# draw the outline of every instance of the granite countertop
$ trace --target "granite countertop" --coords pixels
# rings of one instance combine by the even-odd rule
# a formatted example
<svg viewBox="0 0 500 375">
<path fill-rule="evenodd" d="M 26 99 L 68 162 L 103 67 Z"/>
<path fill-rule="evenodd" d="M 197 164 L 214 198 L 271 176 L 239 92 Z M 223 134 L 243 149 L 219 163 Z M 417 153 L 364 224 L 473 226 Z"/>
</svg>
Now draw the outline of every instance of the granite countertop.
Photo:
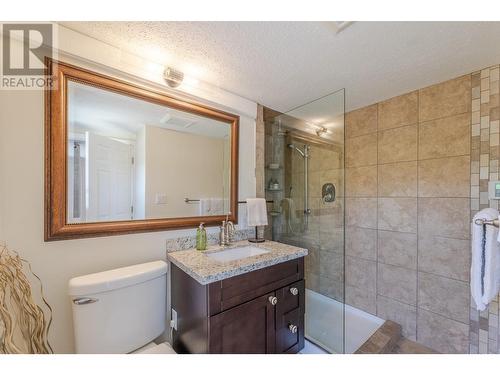
<svg viewBox="0 0 500 375">
<path fill-rule="evenodd" d="M 308 250 L 301 248 L 281 243 L 271 241 L 267 241 L 262 243 L 250 243 L 246 240 L 236 242 L 227 247 L 217 246 L 209 246 L 207 250 L 203 251 L 199 251 L 192 249 L 170 252 L 167 255 L 167 259 L 196 280 L 201 284 L 204 285 L 249 272 L 305 256 L 308 254 Z M 270 252 L 266 253 L 232 261 L 224 262 L 217 261 L 208 257 L 207 254 L 232 248 L 247 246 L 254 246 Z"/>
</svg>

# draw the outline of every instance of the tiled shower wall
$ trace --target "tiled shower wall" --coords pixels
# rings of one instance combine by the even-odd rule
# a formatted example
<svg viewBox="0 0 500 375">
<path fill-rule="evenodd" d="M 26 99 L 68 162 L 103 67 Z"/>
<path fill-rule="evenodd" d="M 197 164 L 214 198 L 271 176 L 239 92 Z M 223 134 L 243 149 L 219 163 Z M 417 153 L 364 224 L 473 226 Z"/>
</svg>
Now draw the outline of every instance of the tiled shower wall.
<svg viewBox="0 0 500 375">
<path fill-rule="evenodd" d="M 499 209 L 498 200 L 488 200 L 488 180 L 499 180 L 499 159 L 500 155 L 499 136 L 500 111 L 499 92 L 499 66 L 496 65 L 471 74 L 472 113 L 471 174 L 471 217 L 480 209 L 488 207 Z M 499 334 L 498 330 L 499 302 L 498 296 L 485 311 L 478 313 L 471 298 L 470 325 L 470 353 L 499 353 Z"/>
<path fill-rule="evenodd" d="M 346 114 L 346 258 L 345 263 L 346 303 L 402 325 L 404 335 L 438 351 L 446 353 L 465 353 L 469 351 L 469 295 L 470 171 L 471 93 L 471 74 L 400 96 Z"/>
</svg>

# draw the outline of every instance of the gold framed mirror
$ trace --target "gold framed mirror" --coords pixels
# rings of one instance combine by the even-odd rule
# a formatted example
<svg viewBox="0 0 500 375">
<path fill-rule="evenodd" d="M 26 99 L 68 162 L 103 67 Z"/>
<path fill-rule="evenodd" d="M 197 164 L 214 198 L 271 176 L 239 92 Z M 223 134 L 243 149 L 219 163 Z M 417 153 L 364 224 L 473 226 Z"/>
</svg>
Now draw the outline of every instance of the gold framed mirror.
<svg viewBox="0 0 500 375">
<path fill-rule="evenodd" d="M 58 61 L 47 59 L 47 73 L 55 79 L 52 89 L 46 91 L 45 102 L 45 241 L 195 227 L 201 222 L 210 225 L 218 224 L 228 216 L 236 224 L 238 215 L 238 152 L 239 116 L 167 94 L 158 90 L 132 83 Z"/>
</svg>

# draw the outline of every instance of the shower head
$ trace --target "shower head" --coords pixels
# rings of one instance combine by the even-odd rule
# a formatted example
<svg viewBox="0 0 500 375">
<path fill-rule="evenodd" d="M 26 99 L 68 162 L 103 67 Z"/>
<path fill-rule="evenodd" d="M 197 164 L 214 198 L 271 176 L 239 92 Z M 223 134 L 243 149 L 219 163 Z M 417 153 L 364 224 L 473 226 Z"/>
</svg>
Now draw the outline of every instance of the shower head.
<svg viewBox="0 0 500 375">
<path fill-rule="evenodd" d="M 309 147 L 308 145 L 304 145 L 304 151 L 303 151 L 293 144 L 291 143 L 286 146 L 288 147 L 295 150 L 300 153 L 300 155 L 305 158 L 306 158 L 309 156 L 308 151 L 309 151 Z"/>
</svg>

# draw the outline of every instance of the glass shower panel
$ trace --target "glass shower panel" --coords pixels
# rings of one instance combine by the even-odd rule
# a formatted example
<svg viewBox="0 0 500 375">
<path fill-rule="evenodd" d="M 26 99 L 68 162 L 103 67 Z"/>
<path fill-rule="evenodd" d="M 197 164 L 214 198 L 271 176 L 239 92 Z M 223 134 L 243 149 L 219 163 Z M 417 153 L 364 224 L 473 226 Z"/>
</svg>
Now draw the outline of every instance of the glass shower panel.
<svg viewBox="0 0 500 375">
<path fill-rule="evenodd" d="M 274 202 L 270 212 L 272 223 L 266 234 L 269 239 L 309 249 L 305 262 L 306 296 L 306 339 L 330 353 L 344 353 L 344 190 L 344 90 L 341 90 L 284 113 L 279 113 L 269 110 L 265 111 L 266 141 L 265 149 L 266 167 L 266 198 Z"/>
</svg>

